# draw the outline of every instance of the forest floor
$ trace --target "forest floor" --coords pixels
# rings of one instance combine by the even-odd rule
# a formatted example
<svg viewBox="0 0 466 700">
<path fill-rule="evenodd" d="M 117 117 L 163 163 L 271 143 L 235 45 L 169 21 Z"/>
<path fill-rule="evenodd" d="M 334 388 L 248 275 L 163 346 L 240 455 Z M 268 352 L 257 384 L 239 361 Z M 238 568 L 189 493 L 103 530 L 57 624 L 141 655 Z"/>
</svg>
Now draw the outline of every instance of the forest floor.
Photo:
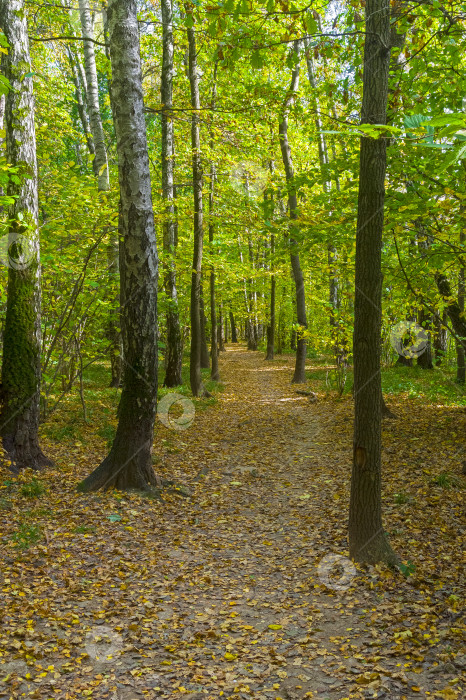
<svg viewBox="0 0 466 700">
<path fill-rule="evenodd" d="M 383 422 L 384 523 L 393 546 L 405 564 L 404 576 L 382 566 L 353 570 L 348 556 L 346 536 L 352 441 L 352 399 L 320 394 L 314 404 L 290 383 L 294 358 L 282 356 L 271 362 L 241 347 L 229 346 L 220 363 L 223 387 L 212 404 L 197 402 L 195 420 L 187 430 L 170 430 L 158 422 L 154 447 L 158 473 L 184 487 L 164 492 L 161 501 L 123 493 L 77 494 L 75 485 L 99 463 L 107 449 L 93 420 L 78 437 L 55 442 L 44 433 L 43 443 L 59 467 L 34 477 L 28 472 L 15 479 L 5 467 L 0 470 L 1 575 L 0 700 L 23 697 L 58 700 L 84 698 L 119 700 L 171 698 L 212 699 L 225 698 L 342 700 L 346 698 L 466 698 L 465 625 L 461 613 L 464 591 L 464 480 L 460 473 L 465 443 L 465 408 L 423 403 L 402 395 L 388 400 L 398 419 Z M 318 370 L 309 363 L 309 388 L 314 388 L 312 373 Z M 334 566 L 330 555 L 340 555 L 340 566 Z"/>
</svg>

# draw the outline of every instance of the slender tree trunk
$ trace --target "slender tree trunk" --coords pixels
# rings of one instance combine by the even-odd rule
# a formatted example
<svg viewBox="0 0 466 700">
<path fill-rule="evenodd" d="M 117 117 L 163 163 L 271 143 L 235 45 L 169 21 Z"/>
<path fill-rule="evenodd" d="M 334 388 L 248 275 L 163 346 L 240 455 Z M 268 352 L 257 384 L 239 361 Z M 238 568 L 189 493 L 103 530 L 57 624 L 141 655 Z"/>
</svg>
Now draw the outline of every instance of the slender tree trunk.
<svg viewBox="0 0 466 700">
<path fill-rule="evenodd" d="M 69 47 L 67 47 L 67 54 L 71 70 L 73 82 L 75 87 L 75 95 L 78 113 L 88 149 L 91 155 L 95 155 L 95 150 L 91 132 L 90 129 L 86 106 L 87 100 L 85 104 L 83 97 L 83 91 L 85 90 L 85 86 L 81 86 L 78 68 L 77 67 L 78 58 L 73 53 Z"/>
<path fill-rule="evenodd" d="M 276 284 L 275 274 L 273 273 L 274 265 L 275 239 L 274 234 L 271 234 L 270 250 L 272 275 L 271 276 L 270 307 L 270 316 L 269 323 L 267 326 L 267 345 L 266 360 L 274 360 L 275 333 L 275 326 Z"/>
<path fill-rule="evenodd" d="M 89 115 L 90 129 L 92 133 L 94 152 L 93 168 L 97 179 L 99 192 L 107 192 L 110 188 L 107 154 L 99 102 L 99 91 L 94 46 L 94 32 L 93 19 L 88 0 L 79 0 L 80 17 L 83 37 L 88 40 L 83 41 L 86 96 Z M 111 379 L 110 386 L 116 387 L 120 386 L 122 370 L 120 319 L 120 310 L 118 300 L 118 292 L 116 292 L 106 324 L 105 335 L 110 344 Z M 119 256 L 118 241 L 115 235 L 110 235 L 107 253 L 110 287 L 113 288 L 119 274 Z M 116 107 L 112 98 L 112 111 Z"/>
<path fill-rule="evenodd" d="M 457 364 L 457 370 L 456 381 L 460 384 L 465 384 L 466 378 L 466 368 L 465 364 L 466 354 L 464 344 L 456 340 Z M 465 302 L 465 272 L 464 267 L 461 267 L 458 279 L 458 306 L 463 319 L 464 318 Z M 463 229 L 460 233 L 460 244 L 464 244 L 466 237 L 466 233 Z M 466 213 L 466 210 L 463 209 L 463 213 Z"/>
<path fill-rule="evenodd" d="M 162 58 L 161 97 L 162 151 L 161 155 L 162 167 L 162 194 L 165 204 L 165 220 L 163 226 L 164 268 L 164 283 L 167 302 L 166 324 L 167 330 L 166 364 L 164 386 L 173 387 L 182 384 L 182 341 L 179 317 L 178 299 L 176 279 L 176 220 L 174 200 L 175 196 L 174 185 L 174 126 L 171 112 L 173 104 L 174 45 L 173 40 L 173 15 L 172 0 L 161 0 L 163 54 Z"/>
<path fill-rule="evenodd" d="M 8 185 L 8 194 L 16 199 L 9 212 L 10 226 L 7 252 L 8 268 L 7 306 L 3 343 L 2 388 L 2 404 L 0 416 L 0 434 L 14 469 L 31 468 L 35 469 L 52 464 L 44 455 L 39 445 L 38 432 L 40 405 L 41 368 L 40 363 L 41 338 L 40 253 L 38 222 L 38 184 L 34 116 L 34 100 L 26 12 L 23 0 L 0 0 L 0 24 L 9 44 L 8 52 L 2 56 L 2 71 L 11 86 L 5 101 L 6 161 L 28 175 L 19 182 Z"/>
<path fill-rule="evenodd" d="M 232 311 L 230 308 L 229 315 L 231 331 L 231 342 L 234 343 L 238 343 L 237 330 L 234 316 Z"/>
<path fill-rule="evenodd" d="M 201 369 L 210 369 L 210 363 L 209 352 L 207 342 L 207 318 L 206 318 L 204 301 L 202 276 L 201 275 L 200 296 L 200 310 L 201 332 Z"/>
<path fill-rule="evenodd" d="M 225 350 L 224 334 L 223 327 L 223 303 L 220 301 L 218 313 L 217 336 L 218 352 L 224 352 Z"/>
<path fill-rule="evenodd" d="M 434 315 L 434 326 L 435 330 L 433 343 L 434 349 L 435 365 L 440 366 L 446 354 L 447 348 L 447 332 L 446 323 L 448 316 L 447 311 L 444 309 L 442 317 L 438 311 Z"/>
<path fill-rule="evenodd" d="M 144 110 L 136 0 L 109 0 L 108 11 L 115 129 L 117 142 L 120 200 L 119 224 L 122 325 L 123 344 L 125 361 L 123 387 L 118 411 L 119 421 L 114 441 L 108 457 L 80 484 L 80 490 L 91 491 L 110 488 L 147 490 L 157 482 L 152 466 L 151 456 L 157 397 L 157 282 L 158 266 Z"/>
<path fill-rule="evenodd" d="M 215 184 L 216 178 L 216 170 L 214 162 L 211 160 L 210 172 L 209 211 L 209 241 L 211 258 L 212 260 L 210 272 L 210 300 L 211 322 L 211 360 L 212 364 L 211 371 L 211 378 L 217 382 L 219 379 L 219 372 L 217 336 L 216 300 L 215 289 L 215 266 L 213 261 L 214 249 L 213 245 L 215 232 L 214 213 Z M 218 62 L 216 61 L 214 66 L 212 88 L 212 92 L 211 107 L 213 120 L 213 111 L 215 107 L 216 95 L 216 86 Z M 210 150 L 212 154 L 214 150 L 213 128 L 211 128 L 210 145 Z"/>
<path fill-rule="evenodd" d="M 382 287 L 381 254 L 384 213 L 386 158 L 386 138 L 372 139 L 363 137 L 360 143 L 360 161 L 355 273 L 354 381 L 355 414 L 353 462 L 349 519 L 349 540 L 350 556 L 358 562 L 376 563 L 381 561 L 394 564 L 398 561 L 386 538 L 382 524 L 381 503 L 381 416 L 382 399 L 380 365 L 381 343 L 381 295 Z M 384 124 L 386 120 L 390 53 L 390 0 L 367 0 L 365 8 L 366 24 L 361 123 Z"/>
<path fill-rule="evenodd" d="M 329 293 L 330 315 L 330 325 L 333 349 L 336 364 L 340 365 L 346 362 L 344 349 L 345 339 L 340 339 L 340 326 L 338 321 L 339 301 L 339 281 L 336 273 L 337 251 L 335 246 L 329 241 L 327 245 L 327 252 L 329 271 Z M 320 105 L 317 93 L 317 86 L 315 78 L 312 58 L 309 45 L 306 51 L 306 56 L 308 77 L 312 92 L 312 96 L 315 115 L 319 160 L 323 191 L 327 194 L 331 192 L 332 183 L 328 172 L 329 158 L 326 137 L 323 132 Z M 335 182 L 336 191 L 340 192 L 340 184 L 337 176 Z M 335 147 L 333 145 L 333 159 L 336 159 Z"/>
<path fill-rule="evenodd" d="M 291 265 L 295 284 L 296 296 L 297 319 L 300 329 L 297 336 L 296 363 L 292 383 L 302 383 L 306 382 L 305 367 L 307 347 L 306 340 L 302 332 L 307 328 L 307 323 L 304 280 L 299 257 L 299 246 L 296 240 L 297 228 L 293 223 L 298 217 L 298 210 L 297 194 L 294 182 L 294 168 L 292 162 L 290 145 L 288 139 L 288 115 L 299 86 L 299 61 L 293 69 L 291 83 L 289 90 L 283 105 L 279 127 L 279 134 L 282 157 L 288 185 L 288 204 L 291 226 L 290 237 Z M 299 56 L 300 48 L 300 43 L 295 41 L 294 50 Z"/>
<path fill-rule="evenodd" d="M 202 341 L 200 303 L 200 292 L 203 248 L 203 176 L 201 158 L 200 133 L 199 122 L 200 102 L 195 30 L 193 26 L 187 29 L 189 60 L 189 75 L 192 113 L 191 122 L 191 138 L 194 206 L 194 243 L 191 288 L 190 311 L 191 331 L 190 370 L 190 383 L 193 396 L 199 396 L 204 393 L 201 375 L 201 361 Z M 187 14 L 193 14 L 193 5 L 186 3 L 185 8 Z"/>
<path fill-rule="evenodd" d="M 79 0 L 79 9 L 83 38 L 84 64 L 87 86 L 87 98 L 90 126 L 93 137 L 95 150 L 94 170 L 98 179 L 98 191 L 108 191 L 109 185 L 108 162 L 98 96 L 98 84 L 94 46 L 94 33 L 93 20 L 89 5 L 89 0 Z"/>
</svg>

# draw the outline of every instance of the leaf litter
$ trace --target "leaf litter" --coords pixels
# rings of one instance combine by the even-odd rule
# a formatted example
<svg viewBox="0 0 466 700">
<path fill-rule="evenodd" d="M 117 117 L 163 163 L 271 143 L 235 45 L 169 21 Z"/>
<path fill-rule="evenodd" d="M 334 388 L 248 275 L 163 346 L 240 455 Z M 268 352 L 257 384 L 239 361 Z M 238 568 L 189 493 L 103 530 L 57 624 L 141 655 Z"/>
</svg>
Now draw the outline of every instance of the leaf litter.
<svg viewBox="0 0 466 700">
<path fill-rule="evenodd" d="M 91 425 L 77 444 L 45 444 L 60 469 L 42 472 L 32 490 L 28 472 L 13 480 L 6 468 L 1 469 L 0 511 L 2 538 L 0 665 L 0 698 L 129 700 L 185 697 L 193 700 L 226 698 L 343 700 L 347 698 L 441 698 L 456 700 L 466 697 L 464 635 L 464 479 L 455 476 L 453 489 L 438 484 L 439 474 L 458 472 L 461 446 L 450 428 L 453 420 L 458 435 L 464 435 L 464 413 L 452 408 L 424 404 L 401 397 L 389 402 L 399 419 L 385 422 L 383 441 L 384 523 L 392 543 L 404 563 L 404 576 L 383 566 L 353 569 L 348 559 L 346 530 L 351 463 L 352 399 L 318 395 L 317 403 L 294 391 L 286 356 L 266 363 L 261 355 L 231 346 L 222 356 L 221 371 L 224 387 L 216 404 L 198 412 L 191 428 L 177 433 L 157 424 L 154 447 L 159 474 L 185 487 L 164 491 L 161 502 L 125 493 L 76 494 L 76 484 L 104 457 L 106 446 Z"/>
</svg>

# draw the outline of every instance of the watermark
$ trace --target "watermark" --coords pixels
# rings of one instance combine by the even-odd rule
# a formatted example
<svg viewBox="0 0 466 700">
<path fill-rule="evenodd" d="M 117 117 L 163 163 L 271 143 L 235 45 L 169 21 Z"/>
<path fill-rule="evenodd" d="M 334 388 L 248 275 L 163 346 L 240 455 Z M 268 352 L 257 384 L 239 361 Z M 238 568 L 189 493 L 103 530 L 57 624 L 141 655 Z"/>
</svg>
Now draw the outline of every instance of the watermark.
<svg viewBox="0 0 466 700">
<path fill-rule="evenodd" d="M 167 428 L 179 431 L 187 430 L 193 423 L 195 416 L 195 407 L 193 402 L 188 398 L 182 395 L 175 393 L 168 393 L 158 402 L 157 411 L 157 415 L 159 419 Z M 176 416 L 172 410 L 175 406 L 182 411 L 181 415 Z"/>
<path fill-rule="evenodd" d="M 123 646 L 123 639 L 121 635 L 113 630 L 110 626 L 104 625 L 92 627 L 87 633 L 85 640 L 85 648 L 89 657 L 102 663 L 108 663 L 112 662 L 115 655 L 120 652 Z"/>
<path fill-rule="evenodd" d="M 36 254 L 33 241 L 20 233 L 10 233 L 0 237 L 0 263 L 10 268 L 21 271 L 28 268 L 35 258 Z"/>
<path fill-rule="evenodd" d="M 415 322 L 406 320 L 398 323 L 390 332 L 390 342 L 394 350 L 400 355 L 406 358 L 411 359 L 420 357 L 424 352 L 429 342 L 429 333 Z"/>
<path fill-rule="evenodd" d="M 337 591 L 346 591 L 351 584 L 357 572 L 355 567 L 351 560 L 344 556 L 335 554 L 328 554 L 318 563 L 318 575 L 321 583 L 330 589 Z"/>
<path fill-rule="evenodd" d="M 250 195 L 257 196 L 261 194 L 267 186 L 269 174 L 267 170 L 253 161 L 246 160 L 236 164 L 232 169 L 230 179 L 235 189 L 243 195 Z"/>
</svg>

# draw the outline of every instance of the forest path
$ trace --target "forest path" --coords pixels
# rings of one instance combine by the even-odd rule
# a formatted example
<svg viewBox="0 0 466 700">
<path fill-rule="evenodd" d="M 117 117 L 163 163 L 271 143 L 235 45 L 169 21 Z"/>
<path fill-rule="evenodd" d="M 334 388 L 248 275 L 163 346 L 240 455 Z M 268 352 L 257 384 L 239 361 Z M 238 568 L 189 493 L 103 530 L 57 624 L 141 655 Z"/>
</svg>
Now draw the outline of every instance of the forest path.
<svg viewBox="0 0 466 700">
<path fill-rule="evenodd" d="M 308 401 L 290 383 L 294 359 L 283 356 L 266 363 L 262 354 L 231 345 L 221 356 L 220 369 L 224 388 L 213 407 L 197 402 L 195 421 L 186 431 L 170 430 L 158 423 L 154 445 L 162 475 L 190 488 L 188 499 L 166 491 L 162 503 L 132 494 L 76 494 L 76 481 L 105 454 L 101 443 L 89 446 L 78 473 L 65 450 L 56 455 L 65 475 L 57 493 L 56 475 L 51 471 L 48 506 L 54 514 L 44 543 L 6 563 L 3 596 L 4 659 L 0 669 L 0 700 L 12 697 L 73 699 L 128 700 L 186 697 L 193 700 L 226 698 L 342 700 L 348 698 L 427 698 L 446 689 L 445 699 L 463 697 L 457 670 L 443 653 L 450 644 L 456 617 L 439 620 L 442 613 L 423 578 L 420 585 L 382 568 L 356 572 L 348 560 L 346 528 L 351 457 L 351 399 Z M 342 556 L 343 571 L 332 565 L 331 554 Z"/>
</svg>

